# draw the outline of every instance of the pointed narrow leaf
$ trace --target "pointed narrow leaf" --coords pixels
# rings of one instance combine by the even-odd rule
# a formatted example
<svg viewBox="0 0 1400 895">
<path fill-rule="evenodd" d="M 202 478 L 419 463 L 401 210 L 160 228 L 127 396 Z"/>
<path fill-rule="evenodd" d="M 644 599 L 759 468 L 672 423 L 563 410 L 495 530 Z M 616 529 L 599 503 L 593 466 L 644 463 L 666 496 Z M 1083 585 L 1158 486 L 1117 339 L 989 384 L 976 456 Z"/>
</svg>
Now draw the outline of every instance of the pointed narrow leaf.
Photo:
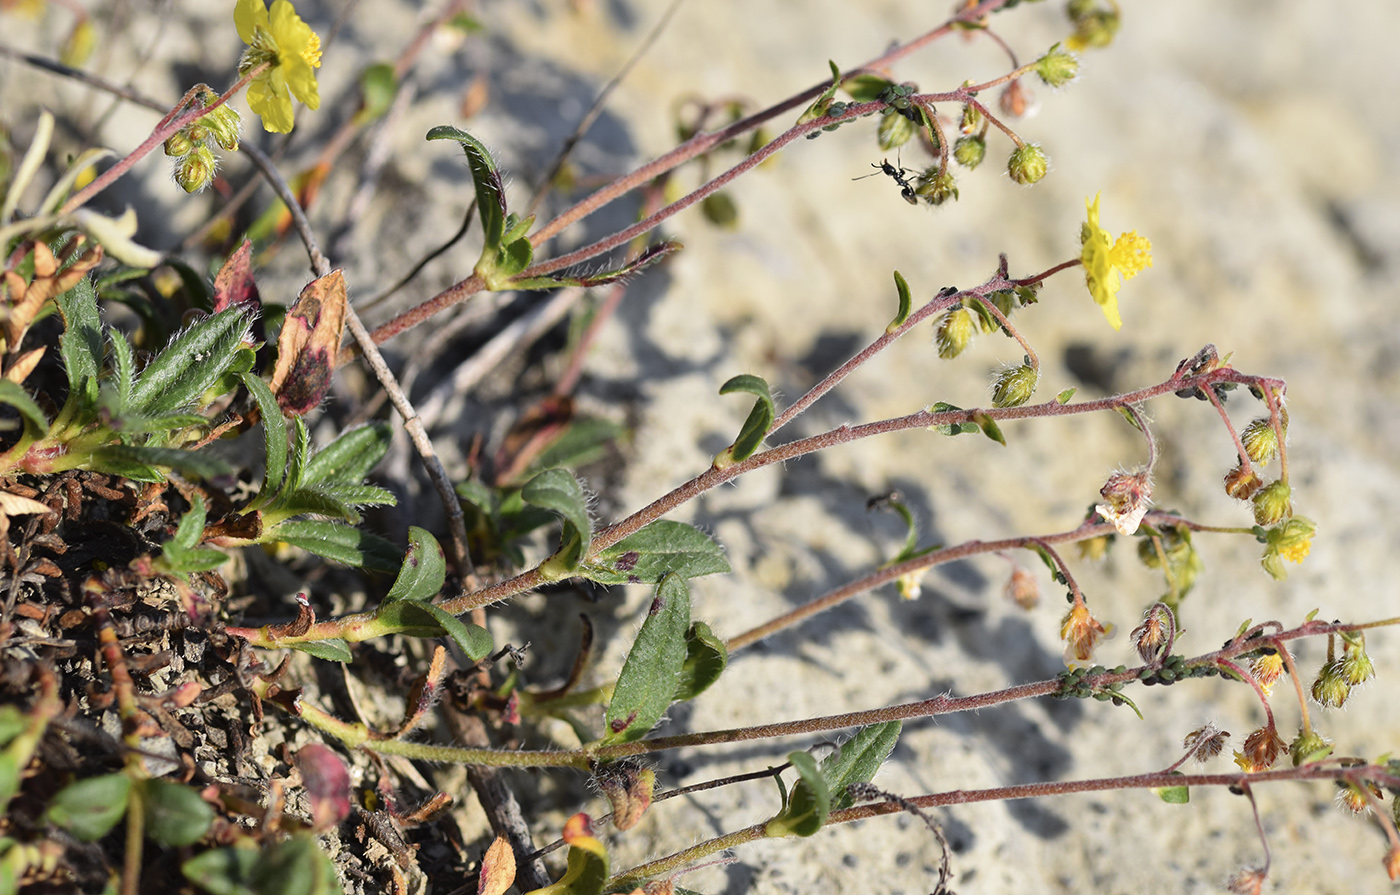
<svg viewBox="0 0 1400 895">
<path fill-rule="evenodd" d="M 65 323 L 65 331 L 59 338 L 60 352 L 68 379 L 70 392 L 67 401 L 72 404 L 79 420 L 84 419 L 87 412 L 96 406 L 98 376 L 103 360 L 103 343 L 95 290 L 89 278 L 85 276 L 74 288 L 58 296 L 56 300 Z"/>
<path fill-rule="evenodd" d="M 487 657 L 494 650 L 494 640 L 487 630 L 478 625 L 465 623 L 435 604 L 425 603 L 419 605 L 431 614 L 446 633 L 472 662 L 477 662 Z"/>
<path fill-rule="evenodd" d="M 375 620 L 390 632 L 410 637 L 429 638 L 449 636 L 474 663 L 486 657 L 494 650 L 494 640 L 486 629 L 474 624 L 465 623 L 435 604 L 405 600 L 383 603 L 375 613 Z"/>
<path fill-rule="evenodd" d="M 1062 390 L 1056 397 L 1056 402 L 1061 405 L 1067 404 L 1073 397 L 1078 388 L 1072 387 Z"/>
<path fill-rule="evenodd" d="M 907 320 L 912 308 L 912 301 L 910 289 L 907 282 L 900 272 L 896 270 L 893 274 L 898 294 L 899 306 L 896 316 L 886 328 L 886 333 L 892 333 L 899 329 Z"/>
<path fill-rule="evenodd" d="M 431 129 L 425 138 L 429 140 L 451 139 L 460 143 L 467 158 L 476 191 L 478 210 L 481 220 L 484 240 L 483 259 L 489 254 L 493 256 L 501 244 L 507 210 L 502 181 L 495 163 L 488 149 L 477 139 L 464 131 L 451 126 L 443 125 Z"/>
<path fill-rule="evenodd" d="M 414 525 L 409 531 L 409 546 L 396 580 L 385 598 L 385 602 L 430 600 L 440 592 L 446 577 L 446 563 L 443 551 L 436 539 L 427 531 Z"/>
<path fill-rule="evenodd" d="M 288 444 L 285 420 L 273 394 L 265 382 L 253 372 L 240 373 L 240 378 L 257 405 L 262 418 L 265 446 L 265 466 L 264 479 L 257 498 L 253 502 L 252 508 L 256 509 L 275 496 L 285 480 L 287 465 Z"/>
<path fill-rule="evenodd" d="M 690 626 L 690 595 L 684 579 L 676 574 L 661 579 L 642 626 L 621 671 L 606 714 L 607 731 L 601 742 L 608 743 L 630 742 L 641 738 L 661 719 L 679 688 L 681 671 L 687 656 L 686 636 Z"/>
<path fill-rule="evenodd" d="M 312 457 L 306 464 L 300 485 L 308 485 L 324 482 L 334 482 L 355 485 L 361 484 L 370 471 L 380 462 L 388 451 L 392 441 L 393 429 L 388 423 L 376 422 L 357 428 L 348 430 Z"/>
<path fill-rule="evenodd" d="M 117 404 L 113 411 L 118 416 L 128 408 L 135 379 L 135 362 L 132 348 L 125 335 L 114 328 L 109 328 L 108 335 L 112 350 L 115 383 L 117 399 Z"/>
<path fill-rule="evenodd" d="M 138 377 L 130 395 L 130 408 L 137 413 L 153 415 L 185 408 L 229 369 L 236 357 L 237 346 L 250 338 L 249 319 L 244 308 L 234 308 L 199 320 L 173 337 Z"/>
<path fill-rule="evenodd" d="M 898 720 L 863 727 L 835 752 L 827 756 L 820 765 L 823 777 L 832 796 L 831 808 L 836 809 L 847 807 L 852 803 L 846 791 L 852 784 L 869 782 L 888 757 L 897 743 L 902 727 Z"/>
<path fill-rule="evenodd" d="M 731 570 L 721 547 L 702 531 L 690 525 L 670 520 L 657 520 L 601 552 L 578 570 L 580 576 L 603 584 L 654 583 L 667 573 L 674 573 L 685 578 L 727 573 Z"/>
<path fill-rule="evenodd" d="M 348 663 L 353 660 L 353 656 L 346 641 L 339 639 L 320 640 L 291 644 L 292 648 L 299 650 L 322 660 Z"/>
<path fill-rule="evenodd" d="M 187 475 L 206 479 L 231 474 L 231 469 L 225 461 L 211 455 L 179 449 L 120 445 L 108 445 L 95 450 L 92 455 L 94 467 L 106 471 L 117 471 L 124 468 L 144 468 L 167 467 Z M 146 481 L 160 481 L 165 478 L 157 473 L 157 479 L 139 479 Z M 133 473 L 122 473 L 133 477 Z"/>
<path fill-rule="evenodd" d="M 952 436 L 960 434 L 967 434 L 981 431 L 975 422 L 966 421 L 947 424 L 937 424 L 927 427 L 932 431 L 945 435 Z M 962 410 L 962 408 L 943 402 L 938 402 L 927 408 L 927 411 L 934 414 Z"/>
<path fill-rule="evenodd" d="M 380 571 L 397 571 L 400 555 L 394 546 L 383 539 L 342 523 L 318 520 L 294 520 L 280 523 L 257 540 L 262 543 L 279 541 L 300 547 L 312 553 L 350 566 L 371 568 Z"/>
<path fill-rule="evenodd" d="M 973 416 L 973 423 L 990 439 L 1004 446 L 1006 445 L 1005 439 L 994 418 L 981 411 L 976 411 Z"/>
<path fill-rule="evenodd" d="M 669 240 L 648 247 L 634 259 L 617 268 L 596 273 L 575 275 L 557 274 L 510 280 L 509 285 L 511 289 L 528 290 L 556 289 L 569 286 L 590 288 L 622 280 L 651 266 L 684 247 L 679 241 Z"/>
<path fill-rule="evenodd" d="M 32 428 L 41 432 L 48 428 L 49 422 L 42 410 L 30 395 L 18 384 L 8 379 L 0 379 L 0 404 L 7 404 L 18 410 L 27 428 Z"/>
<path fill-rule="evenodd" d="M 681 669 L 674 701 L 685 701 L 696 697 L 717 681 L 727 666 L 727 651 L 724 641 L 717 637 L 705 622 L 693 622 L 687 634 L 686 641 L 687 654 Z"/>
<path fill-rule="evenodd" d="M 734 442 L 717 456 L 714 462 L 715 468 L 723 468 L 746 459 L 757 450 L 771 427 L 777 412 L 767 382 L 760 377 L 749 374 L 742 374 L 732 378 L 722 385 L 719 391 L 721 395 L 743 392 L 755 395 L 758 399 Z"/>
<path fill-rule="evenodd" d="M 560 548 L 538 568 L 548 580 L 559 580 L 575 574 L 591 540 L 592 530 L 585 497 L 581 487 L 572 473 L 565 469 L 555 468 L 541 473 L 526 483 L 521 492 L 522 499 L 528 503 L 550 511 L 560 516 L 563 521 Z"/>
</svg>

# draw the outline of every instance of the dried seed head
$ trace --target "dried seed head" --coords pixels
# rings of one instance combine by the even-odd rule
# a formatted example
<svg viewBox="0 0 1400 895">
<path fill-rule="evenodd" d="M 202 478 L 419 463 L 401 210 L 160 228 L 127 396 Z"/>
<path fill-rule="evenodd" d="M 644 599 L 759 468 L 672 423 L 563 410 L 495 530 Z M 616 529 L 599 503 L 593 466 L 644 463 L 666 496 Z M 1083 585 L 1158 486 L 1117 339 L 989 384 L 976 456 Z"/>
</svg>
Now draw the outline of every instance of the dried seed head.
<svg viewBox="0 0 1400 895">
<path fill-rule="evenodd" d="M 1223 731 L 1215 724 L 1211 722 L 1187 734 L 1183 739 L 1183 746 L 1190 751 L 1192 757 L 1195 761 L 1203 763 L 1219 755 L 1223 750 L 1224 746 L 1230 735 L 1228 731 Z"/>
</svg>

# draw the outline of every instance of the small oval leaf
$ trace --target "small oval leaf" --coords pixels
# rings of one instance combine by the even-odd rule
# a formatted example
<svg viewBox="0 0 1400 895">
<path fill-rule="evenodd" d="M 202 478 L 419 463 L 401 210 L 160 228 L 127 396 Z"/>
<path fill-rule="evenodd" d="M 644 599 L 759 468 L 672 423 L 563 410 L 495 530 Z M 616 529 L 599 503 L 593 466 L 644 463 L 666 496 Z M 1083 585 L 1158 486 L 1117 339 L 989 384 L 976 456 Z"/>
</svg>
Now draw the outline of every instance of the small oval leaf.
<svg viewBox="0 0 1400 895">
<path fill-rule="evenodd" d="M 690 595 L 684 578 L 673 574 L 662 579 L 638 635 L 631 648 L 614 690 L 606 716 L 607 731 L 602 743 L 621 743 L 641 739 L 661 718 L 677 693 L 681 671 L 687 656 L 686 636 L 690 626 Z"/>
</svg>

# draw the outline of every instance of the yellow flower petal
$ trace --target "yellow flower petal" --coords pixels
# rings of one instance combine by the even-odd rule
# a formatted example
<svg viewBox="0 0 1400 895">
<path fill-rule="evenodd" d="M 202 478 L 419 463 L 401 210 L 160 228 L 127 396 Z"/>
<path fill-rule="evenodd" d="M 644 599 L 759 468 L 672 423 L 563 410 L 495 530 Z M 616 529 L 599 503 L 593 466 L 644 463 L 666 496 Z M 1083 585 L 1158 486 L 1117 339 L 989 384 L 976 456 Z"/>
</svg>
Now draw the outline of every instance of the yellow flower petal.
<svg viewBox="0 0 1400 895">
<path fill-rule="evenodd" d="M 269 12 L 262 0 L 238 0 L 234 14 L 240 36 L 250 46 L 239 66 L 242 73 L 264 65 L 268 66 L 249 85 L 247 98 L 251 109 L 262 118 L 265 129 L 274 132 L 289 132 L 294 123 L 291 99 L 293 95 L 313 110 L 319 107 L 319 91 L 313 69 L 320 66 L 321 52 L 319 37 L 296 13 L 292 3 L 287 0 L 275 0 Z"/>
<path fill-rule="evenodd" d="M 1133 232 L 1123 233 L 1115 243 L 1099 223 L 1099 194 L 1092 201 L 1086 200 L 1086 222 L 1081 229 L 1081 262 L 1085 270 L 1086 285 L 1093 299 L 1100 307 L 1109 323 L 1116 329 L 1121 329 L 1122 322 L 1117 303 L 1117 294 L 1123 280 L 1131 278 L 1152 263 L 1149 241 Z"/>
</svg>

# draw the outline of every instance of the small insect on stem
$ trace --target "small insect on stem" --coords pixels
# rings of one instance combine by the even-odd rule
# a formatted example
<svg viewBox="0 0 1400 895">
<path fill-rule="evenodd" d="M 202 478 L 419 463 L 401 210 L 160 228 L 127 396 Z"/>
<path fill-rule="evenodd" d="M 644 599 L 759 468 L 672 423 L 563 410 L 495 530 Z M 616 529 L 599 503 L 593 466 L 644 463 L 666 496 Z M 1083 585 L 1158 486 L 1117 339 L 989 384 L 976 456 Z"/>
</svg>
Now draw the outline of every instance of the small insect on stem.
<svg viewBox="0 0 1400 895">
<path fill-rule="evenodd" d="M 889 163 L 886 158 L 880 163 L 871 165 L 879 172 L 891 177 L 901 188 L 901 195 L 908 204 L 915 205 L 919 201 L 914 187 L 909 181 L 907 175 L 917 173 Z M 875 175 L 865 175 L 855 179 L 856 180 Z"/>
</svg>

